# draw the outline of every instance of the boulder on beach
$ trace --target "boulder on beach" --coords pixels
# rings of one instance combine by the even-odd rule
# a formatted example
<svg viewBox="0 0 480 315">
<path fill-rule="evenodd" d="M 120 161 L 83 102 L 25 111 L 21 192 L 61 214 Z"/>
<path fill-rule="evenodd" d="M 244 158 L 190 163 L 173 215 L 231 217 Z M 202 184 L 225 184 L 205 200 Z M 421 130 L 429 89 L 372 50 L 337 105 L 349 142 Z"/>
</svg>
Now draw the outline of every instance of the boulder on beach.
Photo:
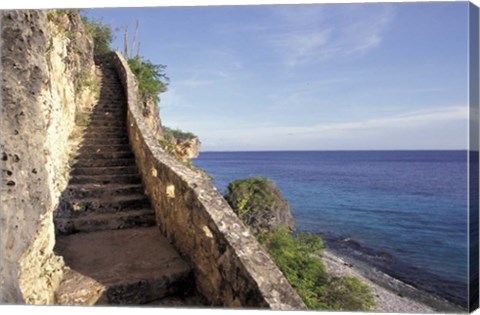
<svg viewBox="0 0 480 315">
<path fill-rule="evenodd" d="M 292 231 L 295 230 L 295 223 L 288 203 L 283 197 L 280 191 L 270 179 L 259 177 L 252 177 L 254 178 L 238 179 L 229 184 L 225 198 L 232 208 L 243 222 L 255 233 L 264 233 L 273 231 L 276 227 L 285 227 Z"/>
</svg>

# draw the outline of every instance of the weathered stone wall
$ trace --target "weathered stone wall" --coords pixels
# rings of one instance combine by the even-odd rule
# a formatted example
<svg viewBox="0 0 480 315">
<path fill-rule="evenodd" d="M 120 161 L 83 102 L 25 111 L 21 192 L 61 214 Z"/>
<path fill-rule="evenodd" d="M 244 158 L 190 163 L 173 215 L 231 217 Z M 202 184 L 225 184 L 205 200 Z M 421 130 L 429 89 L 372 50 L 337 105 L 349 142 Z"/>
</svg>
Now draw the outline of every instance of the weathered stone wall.
<svg viewBox="0 0 480 315">
<path fill-rule="evenodd" d="M 276 266 L 262 249 L 253 236 L 234 213 L 209 180 L 182 165 L 163 150 L 142 118 L 141 108 L 138 104 L 138 95 L 136 82 L 126 62 L 119 53 L 115 53 L 114 60 L 128 97 L 128 130 L 131 144 L 149 196 L 156 211 L 157 222 L 163 232 L 194 269 L 197 289 L 214 305 L 233 307 L 265 307 L 275 309 L 306 309 L 304 304 Z"/>
<path fill-rule="evenodd" d="M 74 119 L 77 108 L 87 107 L 93 103 L 93 93 L 78 80 L 82 73 L 94 71 L 92 42 L 84 29 L 77 12 L 56 14 L 33 10 L 29 11 L 2 11 L 2 101 L 1 134 L 2 168 L 0 234 L 1 253 L 0 258 L 0 303 L 15 303 L 48 304 L 53 303 L 53 292 L 62 276 L 63 260 L 52 253 L 55 240 L 52 216 L 61 192 L 66 186 L 68 173 L 69 137 L 74 127 Z"/>
<path fill-rule="evenodd" d="M 151 96 L 145 95 L 139 95 L 139 104 L 143 105 L 142 110 L 142 114 L 148 126 L 151 130 L 155 138 L 159 140 L 164 138 L 161 121 L 160 117 L 159 108 L 156 102 Z"/>
</svg>

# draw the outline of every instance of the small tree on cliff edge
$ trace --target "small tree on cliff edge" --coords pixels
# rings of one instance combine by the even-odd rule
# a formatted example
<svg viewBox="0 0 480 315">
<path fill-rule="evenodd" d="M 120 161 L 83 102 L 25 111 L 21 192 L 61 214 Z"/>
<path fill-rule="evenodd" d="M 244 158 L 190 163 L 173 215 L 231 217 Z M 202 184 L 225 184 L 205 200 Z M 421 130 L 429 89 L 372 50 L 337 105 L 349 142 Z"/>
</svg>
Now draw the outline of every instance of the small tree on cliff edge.
<svg viewBox="0 0 480 315">
<path fill-rule="evenodd" d="M 112 42 L 113 38 L 112 30 L 110 26 L 103 24 L 101 20 L 99 21 L 94 19 L 90 19 L 86 16 L 82 16 L 82 21 L 88 33 L 92 36 L 94 43 L 94 55 L 101 55 L 110 52 L 111 50 L 110 46 Z"/>
<path fill-rule="evenodd" d="M 131 70 L 135 75 L 139 84 L 139 89 L 142 94 L 153 99 L 158 103 L 160 101 L 158 94 L 166 92 L 169 80 L 165 73 L 166 66 L 161 64 L 154 64 L 149 60 L 143 59 L 140 55 L 140 42 L 138 42 L 138 50 L 136 56 L 133 58 L 133 53 L 137 39 L 139 28 L 139 22 L 137 18 L 133 40 L 130 47 L 128 36 L 128 26 L 125 26 L 124 41 L 124 56 L 127 60 Z"/>
<path fill-rule="evenodd" d="M 139 85 L 139 90 L 146 95 L 151 97 L 155 99 L 158 104 L 159 98 L 158 94 L 165 92 L 167 88 L 169 80 L 165 73 L 166 65 L 158 65 L 154 64 L 148 60 L 143 60 L 139 57 L 128 59 L 128 63 L 132 72 L 134 73 L 138 81 Z"/>
</svg>

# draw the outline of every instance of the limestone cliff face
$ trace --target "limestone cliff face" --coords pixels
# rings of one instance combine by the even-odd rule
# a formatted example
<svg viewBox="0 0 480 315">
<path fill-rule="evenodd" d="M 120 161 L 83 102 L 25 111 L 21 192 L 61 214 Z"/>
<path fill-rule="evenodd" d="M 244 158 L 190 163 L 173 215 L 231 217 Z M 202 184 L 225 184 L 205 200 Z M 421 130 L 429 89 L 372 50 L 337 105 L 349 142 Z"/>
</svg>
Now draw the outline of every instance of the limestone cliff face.
<svg viewBox="0 0 480 315">
<path fill-rule="evenodd" d="M 55 240 L 52 216 L 58 204 L 59 197 L 66 184 L 69 171 L 68 158 L 70 153 L 69 137 L 74 129 L 76 113 L 93 105 L 95 98 L 94 88 L 85 82 L 94 78 L 93 42 L 83 27 L 78 12 L 33 11 L 5 11 L 1 13 L 2 37 L 2 114 L 1 119 L 2 183 L 0 240 L 1 244 L 0 267 L 0 303 L 50 304 L 54 302 L 53 292 L 62 276 L 63 260 L 52 252 Z"/>
<path fill-rule="evenodd" d="M 196 136 L 195 138 L 187 139 L 183 139 L 173 138 L 172 140 L 175 145 L 175 154 L 183 161 L 189 160 L 198 157 L 199 153 L 200 142 Z"/>
<path fill-rule="evenodd" d="M 188 161 L 194 158 L 197 158 L 199 154 L 199 150 L 201 143 L 197 136 L 195 136 L 191 133 L 178 130 L 173 130 L 167 127 L 165 127 L 163 131 L 163 135 L 165 142 L 166 140 L 167 151 L 175 156 L 178 160 L 183 161 Z"/>
<path fill-rule="evenodd" d="M 148 127 L 152 130 L 153 134 L 158 141 L 166 140 L 173 145 L 172 152 L 171 153 L 177 158 L 182 161 L 187 161 L 198 157 L 199 154 L 200 142 L 197 137 L 186 137 L 176 136 L 173 134 L 168 132 L 164 132 L 161 120 L 158 106 L 153 98 L 146 95 L 139 95 L 143 118 L 147 124 Z"/>
</svg>

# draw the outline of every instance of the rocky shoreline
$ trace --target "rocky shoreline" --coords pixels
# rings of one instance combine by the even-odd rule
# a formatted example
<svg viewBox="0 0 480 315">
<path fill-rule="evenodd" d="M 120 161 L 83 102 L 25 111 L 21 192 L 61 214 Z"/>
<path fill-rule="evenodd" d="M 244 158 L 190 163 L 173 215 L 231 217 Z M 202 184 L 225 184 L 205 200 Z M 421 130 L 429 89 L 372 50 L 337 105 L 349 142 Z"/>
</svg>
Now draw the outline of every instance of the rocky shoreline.
<svg viewBox="0 0 480 315">
<path fill-rule="evenodd" d="M 453 312 L 458 313 L 466 312 L 466 310 L 445 300 L 442 300 L 427 293 L 419 290 L 371 267 L 366 264 L 338 254 L 329 249 L 324 251 L 322 259 L 329 273 L 338 276 L 353 276 L 360 279 L 371 288 L 373 293 L 376 298 L 376 312 L 415 313 Z"/>
</svg>

